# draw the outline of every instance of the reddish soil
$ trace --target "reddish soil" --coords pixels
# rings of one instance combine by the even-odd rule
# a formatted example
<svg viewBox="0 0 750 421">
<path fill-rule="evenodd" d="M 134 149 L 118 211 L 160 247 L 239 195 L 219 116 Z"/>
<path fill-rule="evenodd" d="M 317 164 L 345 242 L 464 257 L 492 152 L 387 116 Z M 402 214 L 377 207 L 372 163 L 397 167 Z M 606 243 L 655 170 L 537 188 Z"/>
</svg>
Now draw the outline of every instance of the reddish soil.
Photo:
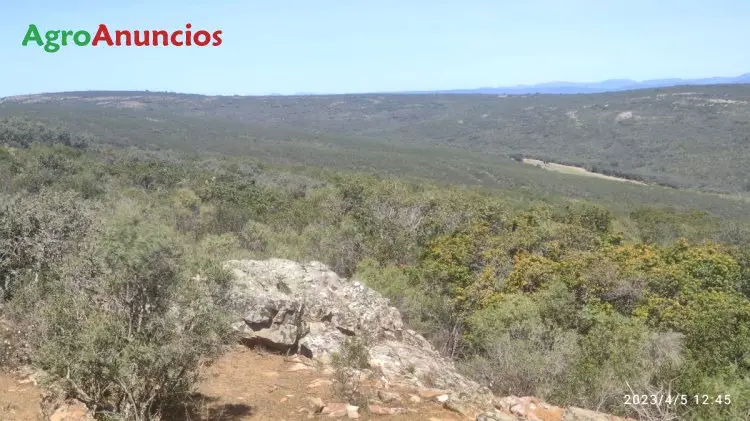
<svg viewBox="0 0 750 421">
<path fill-rule="evenodd" d="M 16 375 L 0 371 L 0 421 L 37 421 L 41 420 L 41 405 L 42 391 L 28 379 L 23 379 Z"/>
<path fill-rule="evenodd" d="M 237 346 L 209 367 L 204 370 L 204 378 L 199 389 L 202 395 L 208 399 L 208 405 L 215 418 L 204 419 L 227 421 L 282 421 L 307 420 L 315 418 L 331 419 L 324 415 L 309 415 L 309 397 L 319 397 L 325 403 L 339 401 L 331 395 L 330 376 L 313 369 L 296 371 L 289 371 L 302 366 L 295 359 L 256 351 L 243 346 Z M 388 407 L 404 407 L 414 411 L 410 413 L 394 415 L 369 415 L 361 413 L 360 420 L 377 419 L 392 421 L 415 421 L 413 420 L 455 421 L 467 419 L 445 409 L 440 404 L 424 400 L 420 403 L 383 404 Z M 411 391 L 398 390 L 406 399 Z M 223 416 L 217 415 L 223 412 Z"/>
<path fill-rule="evenodd" d="M 299 370 L 305 366 L 298 361 L 310 363 L 303 358 L 275 355 L 237 345 L 223 356 L 202 370 L 202 380 L 198 386 L 199 395 L 196 399 L 199 409 L 191 414 L 167 414 L 172 418 L 189 421 L 289 421 L 332 418 L 322 414 L 311 415 L 309 397 L 319 397 L 324 403 L 339 402 L 332 394 L 330 376 L 312 368 Z M 42 419 L 40 408 L 42 390 L 30 381 L 17 375 L 0 372 L 0 421 L 38 421 Z M 391 415 L 369 415 L 361 411 L 360 420 L 379 419 L 385 421 L 456 421 L 468 419 L 443 408 L 440 404 L 425 399 L 419 403 L 408 402 L 408 394 L 416 391 L 394 389 L 405 398 L 403 403 L 382 404 L 386 407 L 400 407 L 409 409 L 410 413 Z"/>
</svg>

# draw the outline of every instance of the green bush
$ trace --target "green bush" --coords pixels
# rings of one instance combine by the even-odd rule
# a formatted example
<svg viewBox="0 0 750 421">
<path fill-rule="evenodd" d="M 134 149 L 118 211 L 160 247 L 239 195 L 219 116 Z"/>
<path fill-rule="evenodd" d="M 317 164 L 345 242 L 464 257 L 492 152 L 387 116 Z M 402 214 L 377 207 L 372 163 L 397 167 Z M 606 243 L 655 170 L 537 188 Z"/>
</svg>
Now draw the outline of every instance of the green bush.
<svg viewBox="0 0 750 421">
<path fill-rule="evenodd" d="M 331 362 L 334 370 L 331 384 L 333 395 L 353 405 L 367 407 L 368 403 L 368 399 L 362 387 L 361 380 L 361 370 L 369 368 L 369 339 L 361 337 L 348 337 L 342 344 L 340 350 L 332 355 Z"/>
<path fill-rule="evenodd" d="M 18 197 L 3 205 L 0 211 L 0 300 L 10 298 L 23 284 L 44 278 L 60 264 L 65 254 L 73 250 L 92 225 L 93 215 L 79 195 L 74 192 L 43 191 L 34 196 Z"/>
<path fill-rule="evenodd" d="M 68 129 L 61 127 L 51 127 L 40 122 L 18 117 L 12 117 L 0 120 L 0 142 L 15 147 L 27 148 L 37 142 L 48 145 L 57 144 L 78 148 L 85 148 L 94 141 L 93 136 L 87 133 L 77 134 L 72 134 Z"/>
<path fill-rule="evenodd" d="M 598 205 L 540 196 L 536 190 L 513 188 L 500 195 L 484 191 L 321 170 L 257 167 L 237 159 L 234 168 L 219 157 L 202 160 L 181 159 L 170 153 L 36 145 L 30 143 L 22 149 L 0 148 L 0 176 L 11 180 L 0 187 L 0 273 L 4 295 L 30 345 L 32 361 L 64 383 L 68 392 L 92 404 L 103 418 L 147 419 L 184 399 L 194 383 L 199 359 L 215 355 L 228 334 L 224 310 L 232 277 L 220 267 L 225 259 L 274 257 L 323 261 L 342 276 L 353 276 L 389 297 L 410 327 L 425 335 L 443 355 L 457 360 L 460 368 L 499 393 L 533 394 L 561 405 L 578 405 L 631 416 L 618 397 L 631 391 L 654 391 L 668 386 L 678 393 L 747 393 L 750 375 L 749 338 L 750 262 L 746 221 L 720 219 L 704 213 L 660 208 L 618 214 Z M 748 408 L 737 399 L 730 409 L 700 407 L 679 416 L 696 420 L 739 418 Z"/>
<path fill-rule="evenodd" d="M 184 249 L 178 236 L 165 227 L 127 216 L 116 218 L 88 244 L 84 253 L 71 258 L 52 290 L 43 294 L 29 287 L 24 293 L 37 299 L 18 299 L 18 304 L 26 314 L 33 310 L 27 321 L 29 325 L 28 339 L 33 349 L 33 361 L 47 372 L 52 379 L 61 381 L 69 394 L 85 402 L 101 416 L 126 420 L 153 420 L 169 408 L 185 403 L 193 388 L 201 360 L 217 354 L 230 336 L 228 317 L 217 305 L 224 279 L 210 279 L 204 273 L 188 273 L 184 268 L 196 268 L 196 262 L 185 262 L 191 256 Z"/>
<path fill-rule="evenodd" d="M 245 224 L 239 234 L 239 238 L 241 246 L 251 251 L 262 253 L 265 253 L 268 249 L 270 240 L 272 235 L 270 227 L 257 221 L 249 220 Z"/>
<path fill-rule="evenodd" d="M 461 364 L 462 370 L 471 376 L 480 380 L 497 394 L 522 396 L 531 395 L 544 399 L 552 398 L 554 394 L 572 373 L 571 367 L 575 362 L 579 349 L 577 332 L 561 328 L 544 321 L 536 303 L 528 297 L 520 295 L 509 295 L 497 304 L 473 314 L 469 322 L 474 355 Z"/>
</svg>

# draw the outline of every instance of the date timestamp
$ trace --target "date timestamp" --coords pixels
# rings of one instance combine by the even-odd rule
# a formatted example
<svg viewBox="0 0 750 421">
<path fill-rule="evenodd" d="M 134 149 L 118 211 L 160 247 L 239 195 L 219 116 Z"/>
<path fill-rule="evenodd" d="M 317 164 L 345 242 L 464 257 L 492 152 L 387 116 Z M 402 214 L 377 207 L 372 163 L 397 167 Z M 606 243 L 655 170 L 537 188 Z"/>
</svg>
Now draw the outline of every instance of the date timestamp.
<svg viewBox="0 0 750 421">
<path fill-rule="evenodd" d="M 727 394 L 719 395 L 697 394 L 693 395 L 681 394 L 631 394 L 623 396 L 625 405 L 655 405 L 660 406 L 664 405 L 673 406 L 682 405 L 686 406 L 691 405 L 731 405 L 732 401 L 731 395 Z"/>
</svg>

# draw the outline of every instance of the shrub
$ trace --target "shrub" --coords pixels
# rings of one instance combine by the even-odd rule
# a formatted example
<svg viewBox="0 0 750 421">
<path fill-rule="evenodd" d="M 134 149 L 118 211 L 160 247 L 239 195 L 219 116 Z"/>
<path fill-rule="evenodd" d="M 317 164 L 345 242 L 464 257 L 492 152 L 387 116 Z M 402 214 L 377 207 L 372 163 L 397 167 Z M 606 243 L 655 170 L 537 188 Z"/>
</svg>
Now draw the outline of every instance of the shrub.
<svg viewBox="0 0 750 421">
<path fill-rule="evenodd" d="M 616 313 L 602 312 L 592 309 L 589 312 L 588 330 L 580 341 L 580 353 L 565 382 L 555 393 L 555 399 L 575 405 L 614 413 L 623 414 L 625 410 L 621 396 L 629 392 L 629 385 L 648 386 L 658 384 L 669 374 L 677 371 L 682 361 L 682 346 L 681 335 L 673 333 L 657 333 L 649 331 L 643 324 L 636 320 Z"/>
<path fill-rule="evenodd" d="M 366 406 L 368 400 L 361 383 L 361 376 L 362 370 L 370 367 L 369 362 L 369 342 L 367 338 L 355 337 L 348 337 L 343 343 L 340 350 L 332 355 L 331 362 L 334 369 L 332 388 L 333 394 L 339 398 L 353 405 L 362 406 Z"/>
<path fill-rule="evenodd" d="M 16 147 L 27 148 L 37 141 L 47 145 L 54 144 L 58 144 L 78 148 L 85 148 L 94 141 L 93 135 L 87 133 L 77 134 L 73 134 L 65 128 L 59 127 L 50 127 L 40 122 L 18 117 L 11 117 L 0 121 L 0 143 L 4 143 Z"/>
<path fill-rule="evenodd" d="M 201 359 L 216 355 L 230 336 L 228 319 L 215 301 L 221 286 L 216 280 L 186 272 L 182 268 L 196 266 L 184 261 L 187 255 L 178 237 L 167 228 L 135 218 L 119 218 L 112 222 L 111 229 L 101 232 L 87 244 L 86 251 L 68 261 L 51 292 L 40 294 L 31 287 L 24 292 L 37 300 L 18 300 L 19 305 L 25 303 L 29 327 L 28 339 L 34 351 L 33 360 L 55 380 L 60 380 L 69 394 L 85 402 L 100 415 L 136 421 L 157 419 L 167 408 L 183 403 L 192 391 Z"/>
<path fill-rule="evenodd" d="M 251 251 L 262 253 L 266 252 L 268 248 L 271 236 L 271 229 L 266 225 L 256 221 L 250 220 L 247 221 L 238 235 L 241 246 Z"/>
<path fill-rule="evenodd" d="M 18 198 L 7 203 L 0 211 L 0 299 L 9 299 L 23 283 L 38 279 L 61 263 L 64 255 L 75 247 L 77 242 L 85 235 L 92 223 L 92 214 L 79 195 L 73 192 L 44 191 L 38 195 Z"/>
<path fill-rule="evenodd" d="M 577 342 L 579 337 L 575 331 L 565 330 L 545 322 L 540 313 L 539 307 L 531 298 L 520 295 L 508 295 L 500 302 L 493 306 L 475 313 L 469 319 L 470 336 L 475 356 L 461 364 L 461 369 L 469 375 L 482 381 L 497 394 L 534 395 L 543 399 L 551 396 L 570 373 L 571 368 L 579 351 Z"/>
</svg>

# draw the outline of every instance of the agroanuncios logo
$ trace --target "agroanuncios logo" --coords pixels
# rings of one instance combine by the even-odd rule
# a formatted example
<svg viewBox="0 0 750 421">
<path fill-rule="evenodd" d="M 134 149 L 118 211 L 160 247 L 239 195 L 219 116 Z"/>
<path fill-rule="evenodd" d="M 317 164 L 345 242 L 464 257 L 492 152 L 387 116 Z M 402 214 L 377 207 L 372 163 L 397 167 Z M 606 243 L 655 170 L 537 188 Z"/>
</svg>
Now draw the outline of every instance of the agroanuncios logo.
<svg viewBox="0 0 750 421">
<path fill-rule="evenodd" d="M 81 47 L 102 45 L 107 46 L 164 47 L 173 46 L 177 47 L 190 46 L 204 47 L 209 46 L 218 46 L 222 44 L 221 29 L 210 32 L 206 30 L 192 30 L 192 25 L 187 23 L 184 30 L 167 31 L 163 30 L 124 30 L 120 29 L 112 31 L 104 24 L 100 24 L 93 36 L 88 30 L 48 30 L 42 35 L 36 24 L 30 24 L 21 45 L 26 46 L 31 43 L 43 48 L 48 53 L 58 52 L 62 47 L 73 45 Z"/>
</svg>

